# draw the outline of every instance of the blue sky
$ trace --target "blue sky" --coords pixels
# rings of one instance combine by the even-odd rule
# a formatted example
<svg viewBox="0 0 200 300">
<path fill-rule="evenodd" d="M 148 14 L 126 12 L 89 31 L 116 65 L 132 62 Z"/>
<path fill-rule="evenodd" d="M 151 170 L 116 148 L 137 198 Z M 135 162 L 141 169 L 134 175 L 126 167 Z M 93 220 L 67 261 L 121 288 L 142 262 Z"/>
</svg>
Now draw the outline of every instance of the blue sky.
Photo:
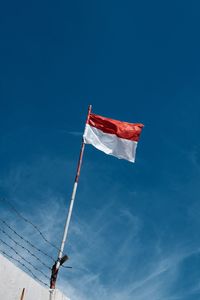
<svg viewBox="0 0 200 300">
<path fill-rule="evenodd" d="M 87 145 L 67 244 L 65 250 L 70 257 L 71 270 L 61 270 L 57 284 L 73 300 L 145 300 L 191 300 L 200 298 L 200 204 L 199 200 L 200 160 L 199 128 L 200 124 L 200 44 L 199 40 L 200 18 L 200 4 L 196 1 L 79 1 L 37 1 L 7 1 L 1 4 L 0 15 L 0 105 L 0 196 L 8 199 L 28 218 L 37 225 L 52 242 L 59 246 L 69 199 L 71 193 L 88 105 L 92 104 L 94 113 L 129 122 L 140 122 L 145 124 L 137 151 L 136 163 L 132 164 L 106 155 Z M 1 203 L 1 216 L 40 247 L 56 257 L 58 252 L 44 244 L 35 231 L 9 210 L 9 205 Z"/>
</svg>

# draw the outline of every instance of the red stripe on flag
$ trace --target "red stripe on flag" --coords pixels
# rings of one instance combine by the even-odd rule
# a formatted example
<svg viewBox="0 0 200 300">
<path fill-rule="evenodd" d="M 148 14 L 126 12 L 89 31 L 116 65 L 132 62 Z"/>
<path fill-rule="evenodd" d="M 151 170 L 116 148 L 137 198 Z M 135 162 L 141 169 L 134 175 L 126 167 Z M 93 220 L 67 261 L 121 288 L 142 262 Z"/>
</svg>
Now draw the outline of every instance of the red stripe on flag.
<svg viewBox="0 0 200 300">
<path fill-rule="evenodd" d="M 87 119 L 87 124 L 96 128 L 106 133 L 110 134 L 114 134 L 120 138 L 128 139 L 129 140 L 136 141 L 136 143 L 139 139 L 140 134 L 144 125 L 139 123 L 129 123 L 116 120 L 108 118 L 102 117 L 102 116 L 91 113 L 88 120 Z"/>
</svg>

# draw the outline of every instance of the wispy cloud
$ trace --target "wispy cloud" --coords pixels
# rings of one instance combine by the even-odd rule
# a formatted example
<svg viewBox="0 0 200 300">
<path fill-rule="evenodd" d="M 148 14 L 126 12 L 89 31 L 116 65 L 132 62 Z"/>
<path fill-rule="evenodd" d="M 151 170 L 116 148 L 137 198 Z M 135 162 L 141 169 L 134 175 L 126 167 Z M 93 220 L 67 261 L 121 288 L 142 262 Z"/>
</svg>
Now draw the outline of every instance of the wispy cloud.
<svg viewBox="0 0 200 300">
<path fill-rule="evenodd" d="M 72 131 L 64 130 L 65 129 L 59 131 L 59 132 L 70 135 L 74 136 L 78 136 L 79 137 L 83 135 L 83 132 L 79 131 Z"/>
<path fill-rule="evenodd" d="M 87 180 L 83 179 L 78 193 L 65 251 L 70 257 L 69 264 L 73 267 L 71 270 L 62 268 L 58 278 L 58 286 L 73 300 L 106 300 L 110 299 L 117 300 L 144 300 L 148 299 L 159 300 L 185 299 L 183 295 L 200 291 L 197 278 L 187 289 L 179 290 L 176 287 L 183 272 L 183 267 L 189 259 L 193 259 L 199 252 L 199 247 L 189 239 L 165 240 L 164 227 L 154 232 L 154 227 L 146 228 L 152 224 L 145 219 L 142 211 L 132 207 L 122 200 L 123 196 L 118 183 L 111 186 L 106 194 L 106 202 L 104 196 L 104 191 L 100 194 L 99 190 L 91 188 L 96 180 L 93 175 L 85 174 L 85 178 L 90 176 L 90 187 L 88 187 Z M 1 180 L 0 186 L 6 190 L 9 198 L 30 220 L 39 226 L 48 239 L 59 246 L 63 232 L 63 226 L 67 212 L 65 191 L 60 192 L 59 182 L 63 185 L 63 180 L 66 176 L 63 165 L 68 165 L 70 172 L 73 171 L 73 163 L 50 158 L 43 158 L 31 164 L 17 166 Z M 31 239 L 36 245 L 56 258 L 57 250 L 47 246 L 33 229 L 26 225 L 16 216 L 6 214 L 8 207 L 2 206 L 1 214 L 25 237 Z M 145 199 L 145 194 L 138 191 L 133 195 L 129 192 L 130 197 L 141 201 Z M 109 178 L 101 176 L 102 186 L 107 186 Z M 95 166 L 88 165 L 89 173 L 94 174 Z M 50 265 L 54 262 L 45 260 Z M 102 175 L 105 169 L 102 165 Z M 64 175 L 55 176 L 59 173 Z M 69 187 L 68 195 L 71 192 Z"/>
</svg>

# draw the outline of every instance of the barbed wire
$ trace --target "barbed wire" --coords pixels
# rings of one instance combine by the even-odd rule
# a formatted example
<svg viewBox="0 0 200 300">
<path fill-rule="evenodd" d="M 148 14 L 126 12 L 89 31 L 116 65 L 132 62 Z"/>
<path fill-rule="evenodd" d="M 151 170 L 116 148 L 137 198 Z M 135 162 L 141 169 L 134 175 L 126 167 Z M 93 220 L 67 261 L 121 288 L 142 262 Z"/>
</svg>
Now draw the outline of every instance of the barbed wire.
<svg viewBox="0 0 200 300">
<path fill-rule="evenodd" d="M 52 269 L 46 264 L 37 256 L 33 253 L 27 248 L 18 242 L 13 238 L 5 231 L 1 228 L 0 227 L 0 231 L 6 236 L 13 242 L 18 246 L 20 247 L 24 250 L 25 250 L 33 257 L 45 267 L 50 270 Z"/>
<path fill-rule="evenodd" d="M 4 201 L 4 202 L 8 203 L 12 210 L 22 219 L 27 223 L 31 225 L 40 235 L 46 243 L 47 243 L 59 251 L 59 248 L 54 244 L 47 239 L 37 226 L 22 215 L 13 205 L 13 204 L 10 203 L 10 201 L 4 198 L 0 199 L 0 201 Z"/>
<path fill-rule="evenodd" d="M 60 251 L 60 249 L 52 243 L 47 240 L 46 238 L 36 225 L 34 224 L 23 216 L 10 202 L 10 201 L 4 198 L 0 198 L 0 202 L 1 201 L 7 202 L 12 210 L 22 219 L 27 223 L 31 224 L 39 233 L 45 242 L 46 242 L 52 246 L 59 251 Z M 49 258 L 54 262 L 55 262 L 55 259 L 53 257 L 46 253 L 42 250 L 38 248 L 29 241 L 24 238 L 19 234 L 17 233 L 15 229 L 14 229 L 4 220 L 0 218 L 0 221 L 8 227 L 12 232 L 29 245 L 36 250 Z M 49 269 L 51 269 L 51 268 L 42 262 L 37 256 L 32 253 L 25 247 L 19 244 L 18 245 L 25 250 L 32 256 L 36 258 L 41 263 L 46 267 Z M 60 267 L 68 269 L 72 269 L 72 267 L 70 266 L 65 266 L 63 265 Z M 4 231 L 0 229 L 0 230 L 12 240 L 12 238 Z M 12 241 L 17 244 L 15 240 Z"/>
<path fill-rule="evenodd" d="M 23 237 L 18 233 L 17 234 L 16 230 L 11 227 L 6 221 L 1 218 L 0 217 L 0 221 L 7 227 L 16 235 L 22 240 L 28 244 L 33 248 L 37 250 L 37 251 L 41 253 L 52 260 L 54 263 L 55 259 L 54 258 L 45 252 L 34 245 L 29 241 Z"/>
<path fill-rule="evenodd" d="M 42 271 L 35 266 L 29 261 L 25 258 L 17 251 L 11 246 L 4 241 L 0 238 L 0 242 L 4 244 L 10 249 L 23 260 L 27 263 L 34 269 L 38 272 L 39 272 L 47 279 L 49 279 L 49 277 Z"/>
<path fill-rule="evenodd" d="M 0 249 L 0 252 L 4 255 L 8 257 L 10 259 L 16 262 L 26 269 L 26 270 L 30 271 L 29 272 L 32 276 L 34 278 L 39 282 L 43 284 L 45 286 L 49 287 L 49 285 L 39 278 L 38 277 L 35 273 L 32 272 L 32 270 L 19 260 L 16 258 L 10 255 L 4 251 Z"/>
<path fill-rule="evenodd" d="M 18 233 L 17 233 L 15 229 L 14 229 L 4 220 L 0 218 L 0 221 L 16 235 L 22 240 L 32 247 L 33 248 L 44 255 L 49 258 L 54 262 L 55 262 L 55 259 L 53 257 L 46 253 L 42 250 L 38 248 L 29 241 L 24 238 Z M 38 256 L 34 256 L 36 255 L 30 253 L 28 249 L 27 250 L 24 246 L 21 246 L 22 248 L 24 247 L 24 249 L 28 251 L 29 253 L 30 254 L 35 257 L 38 261 L 39 259 L 40 261 L 44 266 L 44 263 L 38 258 L 36 258 Z M 67 266 L 61 265 L 62 268 L 71 269 L 73 268 L 71 266 Z M 48 269 L 52 269 L 49 266 L 45 265 Z M 1 231 L 5 234 L 3 230 L 3 229 L 0 228 L 0 232 Z M 6 235 L 8 235 L 7 232 Z M 11 239 L 9 235 L 10 240 Z"/>
</svg>

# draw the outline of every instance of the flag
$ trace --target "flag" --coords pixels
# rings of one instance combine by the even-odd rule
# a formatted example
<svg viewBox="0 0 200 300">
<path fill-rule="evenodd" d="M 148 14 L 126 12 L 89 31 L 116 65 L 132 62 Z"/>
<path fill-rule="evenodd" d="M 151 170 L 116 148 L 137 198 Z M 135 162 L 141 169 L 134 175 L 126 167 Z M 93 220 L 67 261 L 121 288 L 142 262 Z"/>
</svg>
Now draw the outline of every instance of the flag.
<svg viewBox="0 0 200 300">
<path fill-rule="evenodd" d="M 87 121 L 83 137 L 84 143 L 92 145 L 98 149 L 109 155 L 112 155 L 120 159 L 124 159 L 134 163 L 135 160 L 136 150 L 140 134 L 144 125 L 139 123 L 129 123 L 116 120 L 104 117 L 96 114 L 90 113 Z"/>
</svg>

